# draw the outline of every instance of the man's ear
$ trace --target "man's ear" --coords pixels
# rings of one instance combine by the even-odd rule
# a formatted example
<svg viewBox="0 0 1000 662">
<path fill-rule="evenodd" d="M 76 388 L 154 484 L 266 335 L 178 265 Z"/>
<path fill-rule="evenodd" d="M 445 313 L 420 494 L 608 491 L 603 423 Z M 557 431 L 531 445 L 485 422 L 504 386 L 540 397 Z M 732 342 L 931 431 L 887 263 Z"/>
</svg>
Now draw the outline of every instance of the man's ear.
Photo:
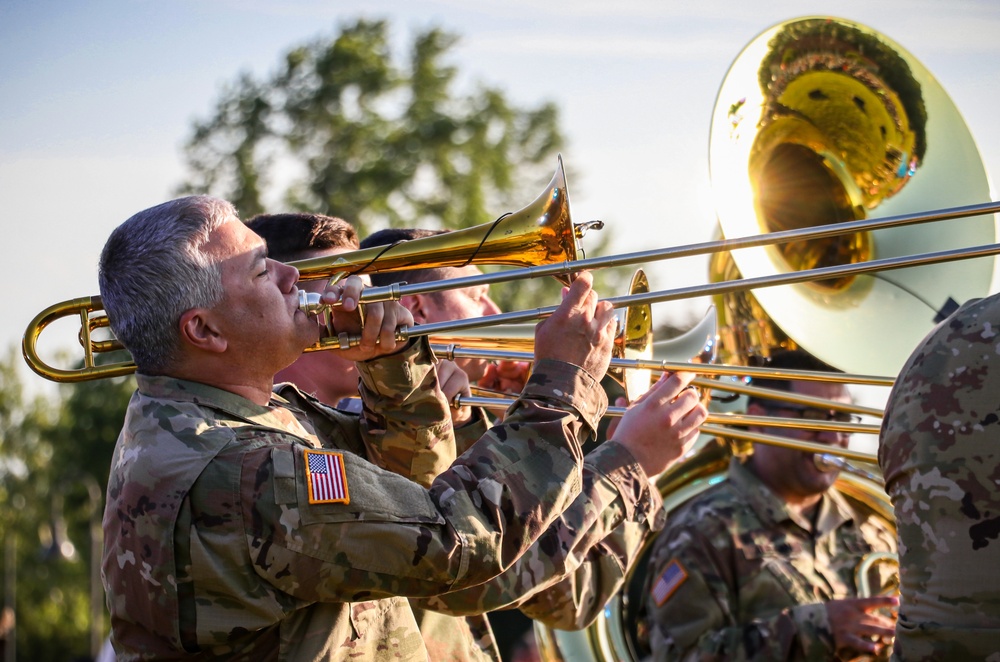
<svg viewBox="0 0 1000 662">
<path fill-rule="evenodd" d="M 182 341 L 202 351 L 221 353 L 227 349 L 227 341 L 213 322 L 210 312 L 204 308 L 192 308 L 182 314 L 179 323 L 179 328 Z"/>
<path fill-rule="evenodd" d="M 425 323 L 427 319 L 427 296 L 420 294 L 415 295 L 406 295 L 401 298 L 399 303 L 410 311 L 414 319 L 414 323 L 418 324 Z"/>
</svg>

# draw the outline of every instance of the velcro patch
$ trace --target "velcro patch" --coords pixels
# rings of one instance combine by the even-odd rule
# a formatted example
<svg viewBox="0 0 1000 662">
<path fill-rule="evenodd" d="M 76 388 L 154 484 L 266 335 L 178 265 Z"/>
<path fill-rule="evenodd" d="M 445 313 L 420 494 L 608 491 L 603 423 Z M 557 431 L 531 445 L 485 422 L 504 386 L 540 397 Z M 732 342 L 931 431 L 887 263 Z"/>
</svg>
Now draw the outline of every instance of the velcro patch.
<svg viewBox="0 0 1000 662">
<path fill-rule="evenodd" d="M 651 590 L 651 595 L 655 603 L 658 607 L 662 606 L 667 600 L 688 577 L 687 573 L 678 560 L 673 559 L 666 567 L 654 584 Z"/>
<path fill-rule="evenodd" d="M 343 454 L 339 452 L 304 450 L 305 473 L 310 504 L 329 503 L 349 503 L 350 501 Z"/>
</svg>

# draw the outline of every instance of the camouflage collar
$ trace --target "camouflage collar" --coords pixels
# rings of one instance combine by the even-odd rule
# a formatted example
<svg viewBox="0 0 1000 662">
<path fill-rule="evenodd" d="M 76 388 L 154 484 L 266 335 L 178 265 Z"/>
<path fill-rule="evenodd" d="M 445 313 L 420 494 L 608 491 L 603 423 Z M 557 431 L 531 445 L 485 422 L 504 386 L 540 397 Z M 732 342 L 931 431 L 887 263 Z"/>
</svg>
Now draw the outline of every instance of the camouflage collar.
<svg viewBox="0 0 1000 662">
<path fill-rule="evenodd" d="M 799 513 L 789 509 L 783 500 L 778 497 L 736 457 L 730 461 L 729 479 L 735 489 L 744 496 L 746 502 L 765 525 L 779 525 L 790 522 L 808 532 L 812 532 L 812 523 Z M 834 487 L 830 488 L 823 496 L 819 504 L 819 515 L 816 520 L 816 537 L 823 537 L 854 519 L 849 507 Z"/>
<path fill-rule="evenodd" d="M 136 374 L 139 394 L 156 399 L 165 399 L 186 402 L 223 412 L 234 418 L 253 424 L 288 431 L 291 418 L 275 413 L 289 407 L 288 401 L 276 394 L 272 394 L 270 406 L 260 406 L 241 396 L 228 391 L 201 383 L 164 376 L 153 376 Z"/>
</svg>

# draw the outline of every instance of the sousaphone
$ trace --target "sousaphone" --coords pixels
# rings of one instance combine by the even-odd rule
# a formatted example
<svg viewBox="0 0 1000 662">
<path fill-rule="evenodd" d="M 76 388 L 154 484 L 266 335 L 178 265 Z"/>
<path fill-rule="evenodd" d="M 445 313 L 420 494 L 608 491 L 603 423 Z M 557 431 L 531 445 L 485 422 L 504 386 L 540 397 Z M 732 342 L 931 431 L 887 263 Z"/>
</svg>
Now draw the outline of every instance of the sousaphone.
<svg viewBox="0 0 1000 662">
<path fill-rule="evenodd" d="M 885 217 L 992 199 L 991 184 L 972 136 L 954 103 L 924 66 L 894 41 L 858 23 L 827 17 L 807 17 L 776 25 L 755 38 L 733 63 L 719 91 L 711 123 L 710 154 L 711 181 L 722 235 L 736 237 L 877 217 Z M 719 301 L 723 362 L 739 362 L 755 355 L 767 356 L 770 348 L 795 344 L 827 363 L 845 371 L 895 375 L 918 342 L 959 303 L 991 292 L 996 260 L 990 257 L 759 290 Z M 745 278 L 996 242 L 995 216 L 986 215 L 736 251 L 713 256 L 711 280 Z"/>
</svg>

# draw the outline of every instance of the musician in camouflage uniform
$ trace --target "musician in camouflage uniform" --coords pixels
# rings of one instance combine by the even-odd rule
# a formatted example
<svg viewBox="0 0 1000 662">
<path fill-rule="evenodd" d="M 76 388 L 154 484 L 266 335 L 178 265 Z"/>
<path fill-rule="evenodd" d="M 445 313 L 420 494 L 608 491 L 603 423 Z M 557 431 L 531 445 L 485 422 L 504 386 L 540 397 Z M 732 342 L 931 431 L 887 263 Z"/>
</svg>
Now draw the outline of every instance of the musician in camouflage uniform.
<svg viewBox="0 0 1000 662">
<path fill-rule="evenodd" d="M 625 575 L 649 531 L 662 529 L 663 513 L 658 492 L 648 489 L 650 503 L 643 503 L 644 517 L 608 517 L 596 524 L 588 524 L 587 519 L 610 510 L 593 500 L 599 494 L 603 503 L 611 503 L 617 496 L 612 484 L 600 482 L 580 495 L 560 518 L 560 526 L 529 549 L 506 575 L 478 587 L 423 600 L 411 599 L 414 615 L 431 660 L 500 660 L 500 648 L 484 612 L 490 609 L 520 607 L 524 614 L 557 629 L 580 629 L 596 619 L 608 599 L 621 588 Z M 434 433 L 434 427 L 425 428 L 421 434 L 369 436 L 368 460 L 429 487 L 434 477 L 470 447 L 487 431 L 486 418 L 477 408 L 456 422 L 454 444 Z M 357 247 L 352 228 L 345 221 L 312 214 L 257 215 L 246 224 L 266 240 L 270 254 L 284 261 L 331 255 Z M 286 373 L 314 373 L 331 368 L 327 356 L 333 352 L 304 353 Z M 564 578 L 557 574 L 555 565 L 547 559 L 549 545 L 561 548 L 574 544 L 572 555 L 576 570 Z M 378 374 L 384 362 L 366 362 L 358 366 L 370 381 L 382 384 L 392 381 Z M 482 302 L 482 314 L 498 311 L 483 291 L 470 296 L 459 291 L 453 299 Z M 591 533 L 577 541 L 566 538 L 565 532 L 589 528 Z M 441 388 L 449 399 L 455 395 L 457 378 Z M 427 312 L 420 322 L 446 321 Z M 599 476 L 585 470 L 584 480 L 600 480 Z M 438 361 L 438 371 L 454 364 L 449 361 Z M 425 278 L 406 277 L 407 281 L 422 282 Z M 461 390 L 469 394 L 467 377 Z M 463 310 L 461 303 L 448 309 Z"/>
<path fill-rule="evenodd" d="M 659 414 L 667 403 L 693 397 L 682 392 L 688 377 L 678 376 L 660 383 L 622 422 L 626 435 L 584 459 L 579 444 L 592 431 L 607 404 L 595 378 L 606 371 L 613 334 L 612 307 L 596 300 L 588 273 L 578 278 L 555 314 L 538 326 L 536 371 L 504 424 L 496 427 L 427 489 L 360 459 L 366 435 L 392 433 L 394 421 L 345 415 L 293 390 L 287 399 L 272 392 L 273 375 L 316 340 L 317 324 L 297 308 L 296 270 L 267 258 L 262 240 L 241 223 L 228 203 L 198 195 L 173 201 L 138 213 L 113 232 L 102 253 L 99 281 L 112 328 L 137 361 L 137 386 L 114 455 L 104 520 L 105 548 L 102 572 L 112 618 L 112 638 L 120 659 L 428 659 L 404 596 L 429 596 L 479 585 L 509 570 L 536 539 L 556 533 L 570 544 L 548 556 L 559 573 L 568 571 L 573 551 L 592 529 L 559 530 L 557 517 L 581 492 L 599 483 L 613 485 L 614 500 L 588 515 L 587 523 L 641 516 L 648 475 L 663 470 L 697 429 L 697 416 L 680 422 Z M 405 310 L 391 304 L 371 306 L 363 328 L 355 311 L 362 283 L 353 277 L 328 289 L 325 300 L 344 303 L 334 322 L 337 330 L 362 334 L 351 359 L 398 363 L 399 388 L 382 394 L 382 384 L 364 382 L 361 396 L 374 412 L 380 400 L 398 401 L 381 412 L 445 410 L 426 342 L 395 343 L 393 330 L 412 321 Z M 582 479 L 583 462 L 598 480 Z M 673 431 L 666 444 L 659 436 L 664 427 Z"/>
<path fill-rule="evenodd" d="M 837 471 L 821 471 L 814 462 L 813 454 L 757 443 L 747 461 L 732 459 L 726 479 L 668 515 L 668 525 L 658 537 L 651 552 L 644 596 L 645 623 L 654 660 L 811 660 L 879 653 L 892 633 L 892 619 L 873 610 L 894 606 L 896 597 L 855 598 L 854 570 L 863 555 L 871 551 L 894 551 L 893 533 L 881 522 L 856 510 L 833 486 Z M 845 416 L 838 412 L 751 397 L 747 414 L 837 420 Z M 809 381 L 755 380 L 755 385 L 786 390 L 831 401 L 849 402 L 844 385 Z M 846 447 L 847 434 L 766 427 L 751 430 Z M 809 370 L 830 369 L 802 351 L 775 354 L 771 362 L 774 368 Z"/>
<path fill-rule="evenodd" d="M 1000 660 L 1000 448 L 998 400 L 1000 393 L 1000 298 L 996 295 L 968 302 L 938 326 L 920 343 L 901 371 L 888 400 L 880 438 L 879 461 L 894 508 L 900 547 L 900 603 L 893 657 L 900 660 Z"/>
</svg>

